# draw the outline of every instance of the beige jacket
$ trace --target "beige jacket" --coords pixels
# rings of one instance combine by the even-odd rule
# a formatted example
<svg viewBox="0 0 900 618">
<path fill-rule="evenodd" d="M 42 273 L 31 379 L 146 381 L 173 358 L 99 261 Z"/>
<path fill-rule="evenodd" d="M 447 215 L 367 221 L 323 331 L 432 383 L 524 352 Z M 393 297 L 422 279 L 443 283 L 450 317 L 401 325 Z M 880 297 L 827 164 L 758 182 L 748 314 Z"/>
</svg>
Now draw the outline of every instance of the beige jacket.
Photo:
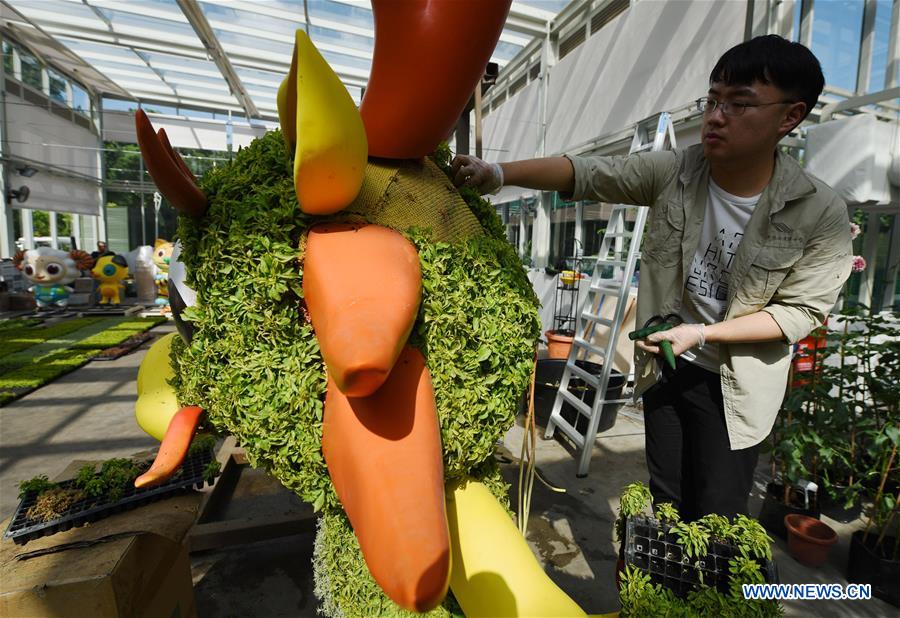
<svg viewBox="0 0 900 618">
<path fill-rule="evenodd" d="M 844 202 L 825 184 L 804 172 L 796 161 L 778 151 L 773 178 L 764 191 L 748 223 L 730 275 L 726 320 L 763 310 L 771 314 L 785 335 L 785 341 L 720 345 L 720 370 L 726 422 L 732 450 L 747 448 L 764 440 L 770 431 L 784 397 L 791 358 L 791 346 L 821 324 L 833 306 L 851 269 L 852 251 L 848 214 Z M 651 206 L 643 240 L 636 324 L 641 325 L 651 316 L 679 313 L 687 272 L 699 242 L 708 196 L 709 167 L 700 144 L 687 149 L 612 157 L 569 157 L 575 170 L 575 188 L 570 198 Z M 636 398 L 656 382 L 655 365 L 648 354 L 635 347 Z"/>
</svg>

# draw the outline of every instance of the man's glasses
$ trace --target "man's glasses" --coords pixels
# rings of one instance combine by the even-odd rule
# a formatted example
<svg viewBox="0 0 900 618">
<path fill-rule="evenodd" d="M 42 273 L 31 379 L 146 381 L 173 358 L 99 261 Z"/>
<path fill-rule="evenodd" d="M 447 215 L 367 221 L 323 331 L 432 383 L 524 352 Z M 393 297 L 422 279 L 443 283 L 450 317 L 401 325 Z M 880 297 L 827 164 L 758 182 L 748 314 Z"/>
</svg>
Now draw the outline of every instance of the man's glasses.
<svg viewBox="0 0 900 618">
<path fill-rule="evenodd" d="M 697 109 L 704 114 L 712 114 L 716 109 L 720 109 L 725 116 L 740 116 L 744 114 L 747 108 L 752 108 L 772 105 L 791 104 L 796 101 L 783 101 L 764 103 L 745 103 L 726 101 L 720 101 L 707 97 L 703 97 L 696 100 Z"/>
</svg>

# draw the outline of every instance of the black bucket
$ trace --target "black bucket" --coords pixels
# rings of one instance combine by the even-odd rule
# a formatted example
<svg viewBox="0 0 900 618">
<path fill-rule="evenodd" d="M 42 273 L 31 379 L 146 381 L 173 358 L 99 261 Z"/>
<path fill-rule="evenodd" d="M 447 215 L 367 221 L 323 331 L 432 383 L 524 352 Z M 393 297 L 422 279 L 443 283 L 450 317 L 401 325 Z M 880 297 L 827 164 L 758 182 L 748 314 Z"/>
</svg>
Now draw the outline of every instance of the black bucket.
<svg viewBox="0 0 900 618">
<path fill-rule="evenodd" d="M 545 359 L 537 361 L 535 389 L 535 421 L 538 426 L 546 427 L 550 417 L 566 363 L 566 359 Z M 596 392 L 594 388 L 585 384 L 583 380 L 573 375 L 569 382 L 569 392 L 589 406 L 593 405 Z M 565 400 L 562 405 L 561 414 L 570 424 L 574 423 L 577 430 L 583 434 L 587 428 L 590 419 L 581 413 Z M 616 421 L 618 411 L 624 403 L 606 403 L 602 408 L 598 432 L 606 431 L 613 427 Z M 613 369 L 610 374 L 607 390 L 606 399 L 620 399 L 626 380 L 621 373 Z M 603 369 L 600 364 L 579 360 L 575 365 L 591 374 L 599 377 Z"/>
</svg>

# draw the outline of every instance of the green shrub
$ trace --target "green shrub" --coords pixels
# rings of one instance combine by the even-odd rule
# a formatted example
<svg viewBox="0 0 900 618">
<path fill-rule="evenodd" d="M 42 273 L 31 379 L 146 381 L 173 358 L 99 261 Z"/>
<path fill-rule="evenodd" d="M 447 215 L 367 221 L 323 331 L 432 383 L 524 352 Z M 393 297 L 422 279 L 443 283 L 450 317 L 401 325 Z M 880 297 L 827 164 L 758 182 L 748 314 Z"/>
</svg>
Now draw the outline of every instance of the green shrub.
<svg viewBox="0 0 900 618">
<path fill-rule="evenodd" d="M 10 344 L 10 352 L 0 357 L 0 405 L 12 400 L 22 394 L 14 390 L 34 389 L 81 366 L 102 350 L 121 343 L 137 333 L 145 331 L 166 320 L 161 317 L 122 319 L 114 318 L 75 318 L 45 329 L 32 329 L 40 332 L 14 335 L 8 332 L 0 332 L 0 345 Z M 53 339 L 72 334 L 77 336 L 77 331 L 96 325 L 105 321 L 113 324 L 110 328 L 70 343 L 64 343 L 55 348 L 40 345 Z M 7 341 L 3 342 L 3 335 L 9 335 Z"/>
<path fill-rule="evenodd" d="M 119 323 L 99 333 L 90 336 L 72 345 L 73 349 L 80 349 L 101 350 L 118 345 L 135 335 L 166 321 L 166 318 L 156 316 L 143 318 L 133 318 Z"/>
<path fill-rule="evenodd" d="M 0 357 L 0 364 L 5 357 L 43 342 L 64 336 L 85 327 L 100 322 L 104 318 L 74 318 L 46 327 L 16 328 L 10 328 L 0 331 L 0 349 L 3 353 Z"/>
<path fill-rule="evenodd" d="M 21 500 L 31 493 L 39 494 L 45 491 L 57 487 L 56 483 L 50 482 L 47 475 L 40 475 L 29 480 L 20 482 L 18 486 L 19 490 L 18 498 Z"/>
<path fill-rule="evenodd" d="M 121 498 L 125 489 L 141 472 L 141 468 L 132 460 L 121 458 L 113 458 L 103 462 L 98 473 L 94 465 L 88 464 L 80 468 L 74 480 L 74 484 L 81 489 L 87 495 L 93 497 L 105 497 L 111 501 L 115 501 Z"/>
</svg>

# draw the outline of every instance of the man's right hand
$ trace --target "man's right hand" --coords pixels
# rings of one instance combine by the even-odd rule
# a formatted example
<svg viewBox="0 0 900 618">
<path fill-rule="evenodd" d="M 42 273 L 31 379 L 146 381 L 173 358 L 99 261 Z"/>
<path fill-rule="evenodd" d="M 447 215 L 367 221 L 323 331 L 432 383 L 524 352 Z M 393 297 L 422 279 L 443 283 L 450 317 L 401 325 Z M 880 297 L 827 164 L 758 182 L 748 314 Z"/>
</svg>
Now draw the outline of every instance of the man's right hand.
<svg viewBox="0 0 900 618">
<path fill-rule="evenodd" d="M 451 163 L 451 170 L 453 174 L 453 182 L 458 187 L 468 187 L 476 189 L 480 194 L 493 193 L 503 187 L 503 171 L 499 164 L 486 162 L 476 157 L 467 155 L 456 155 Z"/>
</svg>

